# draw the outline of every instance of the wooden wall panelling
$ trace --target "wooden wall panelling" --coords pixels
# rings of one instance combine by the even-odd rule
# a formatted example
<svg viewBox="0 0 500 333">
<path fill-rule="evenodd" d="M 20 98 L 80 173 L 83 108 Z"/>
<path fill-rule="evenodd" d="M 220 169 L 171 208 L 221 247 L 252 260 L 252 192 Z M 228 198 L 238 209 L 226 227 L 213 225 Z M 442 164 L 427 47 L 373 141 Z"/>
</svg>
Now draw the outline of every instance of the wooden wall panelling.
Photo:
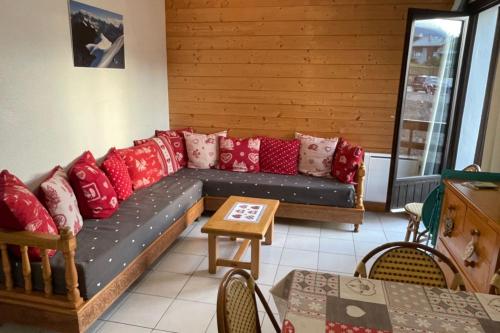
<svg viewBox="0 0 500 333">
<path fill-rule="evenodd" d="M 190 126 L 201 132 L 211 132 L 229 128 L 231 136 L 270 135 L 280 137 L 291 137 L 296 130 L 323 136 L 342 136 L 364 146 L 369 151 L 390 153 L 405 29 L 407 9 L 413 7 L 445 10 L 451 8 L 452 0 L 166 0 L 166 20 L 171 128 Z"/>
</svg>

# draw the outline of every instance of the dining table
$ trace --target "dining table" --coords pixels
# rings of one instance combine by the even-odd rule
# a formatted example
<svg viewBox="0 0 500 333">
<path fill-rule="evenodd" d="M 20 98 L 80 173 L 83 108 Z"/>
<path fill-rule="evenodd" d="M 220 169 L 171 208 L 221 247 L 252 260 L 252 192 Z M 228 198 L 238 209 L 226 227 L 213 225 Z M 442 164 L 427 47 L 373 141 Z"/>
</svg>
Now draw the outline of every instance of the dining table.
<svg viewBox="0 0 500 333">
<path fill-rule="evenodd" d="M 439 288 L 430 286 L 378 280 L 305 270 L 292 270 L 270 290 L 282 322 L 282 333 L 380 333 L 393 332 L 500 333 L 500 296 Z"/>
</svg>

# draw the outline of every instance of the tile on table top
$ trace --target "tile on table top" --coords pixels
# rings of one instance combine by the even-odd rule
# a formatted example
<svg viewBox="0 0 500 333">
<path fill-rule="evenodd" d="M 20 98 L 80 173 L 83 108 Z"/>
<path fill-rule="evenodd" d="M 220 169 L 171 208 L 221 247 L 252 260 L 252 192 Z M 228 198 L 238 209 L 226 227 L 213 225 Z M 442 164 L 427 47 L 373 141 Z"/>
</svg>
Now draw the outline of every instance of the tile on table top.
<svg viewBox="0 0 500 333">
<path fill-rule="evenodd" d="M 185 274 L 192 274 L 199 266 L 205 257 L 205 256 L 173 252 L 169 251 L 168 255 L 163 256 L 153 268 L 154 270 L 159 271 L 165 271 L 174 273 Z"/>
<path fill-rule="evenodd" d="M 143 327 L 154 328 L 172 302 L 172 299 L 162 297 L 147 295 L 131 293 L 115 312 L 110 316 L 109 320 L 115 322 Z"/>
<path fill-rule="evenodd" d="M 181 300 L 176 299 L 172 304 L 161 319 L 156 328 L 156 329 L 180 333 L 205 333 L 216 311 L 216 306 L 212 304 Z"/>
<path fill-rule="evenodd" d="M 158 271 L 150 271 L 139 283 L 135 288 L 134 292 L 151 295 L 164 297 L 175 298 L 179 293 L 189 279 L 189 275 L 168 272 Z"/>
<path fill-rule="evenodd" d="M 290 249 L 284 248 L 280 262 L 280 265 L 289 266 L 304 267 L 310 269 L 316 270 L 318 261 L 318 252 L 300 250 Z"/>
</svg>

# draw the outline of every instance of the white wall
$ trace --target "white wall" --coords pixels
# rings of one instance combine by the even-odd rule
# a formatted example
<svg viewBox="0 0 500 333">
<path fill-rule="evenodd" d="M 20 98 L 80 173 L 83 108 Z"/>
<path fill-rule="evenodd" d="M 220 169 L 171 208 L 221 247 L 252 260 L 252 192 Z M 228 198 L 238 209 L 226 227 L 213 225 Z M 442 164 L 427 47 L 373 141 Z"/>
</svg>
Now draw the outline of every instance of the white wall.
<svg viewBox="0 0 500 333">
<path fill-rule="evenodd" d="M 155 128 L 168 128 L 168 112 L 165 22 L 164 0 L 81 0 L 83 2 L 124 15 L 125 53 L 125 69 L 74 68 L 67 0 L 0 0 L 0 169 L 8 169 L 33 187 L 55 164 L 66 166 L 87 148 L 98 158 L 103 156 L 111 146 L 123 147 L 131 145 L 133 139 L 151 136 Z"/>
</svg>

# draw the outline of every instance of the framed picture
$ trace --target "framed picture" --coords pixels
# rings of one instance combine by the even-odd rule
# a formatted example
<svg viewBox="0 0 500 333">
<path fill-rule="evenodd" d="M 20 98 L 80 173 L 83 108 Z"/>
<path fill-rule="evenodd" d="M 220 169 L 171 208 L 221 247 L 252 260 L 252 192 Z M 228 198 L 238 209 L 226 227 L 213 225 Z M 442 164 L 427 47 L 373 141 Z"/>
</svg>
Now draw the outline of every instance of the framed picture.
<svg viewBox="0 0 500 333">
<path fill-rule="evenodd" d="M 125 54 L 123 16 L 119 14 L 79 2 L 70 0 L 69 6 L 74 63 L 74 66 L 79 67 L 112 68 L 125 68 Z"/>
</svg>

